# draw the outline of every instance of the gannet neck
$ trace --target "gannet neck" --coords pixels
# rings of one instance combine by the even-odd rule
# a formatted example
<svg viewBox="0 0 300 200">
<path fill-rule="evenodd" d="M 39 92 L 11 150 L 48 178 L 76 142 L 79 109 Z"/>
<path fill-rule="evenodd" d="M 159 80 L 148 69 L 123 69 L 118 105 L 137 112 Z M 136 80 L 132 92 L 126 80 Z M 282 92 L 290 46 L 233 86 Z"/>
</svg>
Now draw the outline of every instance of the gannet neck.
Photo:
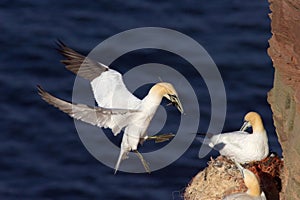
<svg viewBox="0 0 300 200">
<path fill-rule="evenodd" d="M 243 170 L 244 176 L 244 180 L 245 184 L 248 189 L 246 193 L 250 195 L 251 196 L 256 197 L 261 195 L 261 193 L 260 184 L 258 179 L 255 174 L 250 171 L 246 169 Z"/>
<path fill-rule="evenodd" d="M 253 131 L 253 133 L 264 133 L 265 131 L 265 129 L 261 118 L 259 114 L 255 112 L 250 112 L 248 113 L 247 113 L 244 119 L 250 123 L 252 127 Z"/>
<path fill-rule="evenodd" d="M 162 99 L 166 93 L 166 89 L 160 85 L 158 84 L 157 84 L 153 86 L 148 93 L 148 95 L 143 99 L 144 103 L 149 104 L 154 104 L 158 105 L 160 104 Z"/>
<path fill-rule="evenodd" d="M 167 93 L 166 88 L 159 84 L 155 84 L 150 90 L 148 93 L 148 95 L 143 99 L 142 104 L 143 109 L 150 113 L 155 113 L 162 100 L 162 99 Z"/>
</svg>

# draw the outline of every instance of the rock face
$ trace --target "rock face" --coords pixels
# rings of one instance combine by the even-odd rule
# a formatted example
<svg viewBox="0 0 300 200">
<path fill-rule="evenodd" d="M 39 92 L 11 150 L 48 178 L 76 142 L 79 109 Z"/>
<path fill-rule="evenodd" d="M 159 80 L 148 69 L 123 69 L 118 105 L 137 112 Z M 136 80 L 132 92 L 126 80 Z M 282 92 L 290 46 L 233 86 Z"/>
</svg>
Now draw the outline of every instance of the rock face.
<svg viewBox="0 0 300 200">
<path fill-rule="evenodd" d="M 269 42 L 271 47 L 267 50 L 273 62 L 275 68 L 274 87 L 269 93 L 268 100 L 271 106 L 273 113 L 274 122 L 277 134 L 282 147 L 285 164 L 282 180 L 283 179 L 282 191 L 279 198 L 288 200 L 293 199 L 300 199 L 300 115 L 300 0 L 270 0 L 270 6 L 272 13 L 270 14 L 272 31 L 272 37 Z"/>
</svg>

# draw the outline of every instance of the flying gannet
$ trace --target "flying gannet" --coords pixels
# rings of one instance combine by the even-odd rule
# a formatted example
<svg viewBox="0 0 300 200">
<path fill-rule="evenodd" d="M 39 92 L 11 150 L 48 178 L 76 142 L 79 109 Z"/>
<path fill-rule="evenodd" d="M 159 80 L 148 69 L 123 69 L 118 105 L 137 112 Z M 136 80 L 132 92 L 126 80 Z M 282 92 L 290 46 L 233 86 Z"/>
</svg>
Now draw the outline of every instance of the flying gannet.
<svg viewBox="0 0 300 200">
<path fill-rule="evenodd" d="M 263 191 L 261 190 L 259 181 L 255 174 L 249 170 L 244 168 L 237 162 L 235 162 L 236 165 L 241 172 L 242 176 L 243 176 L 244 182 L 246 186 L 249 189 L 244 193 L 238 193 L 229 195 L 223 198 L 223 200 L 266 200 L 266 197 Z"/>
<path fill-rule="evenodd" d="M 120 73 L 103 64 L 82 55 L 68 47 L 63 42 L 58 42 L 58 51 L 67 59 L 60 61 L 65 64 L 67 69 L 80 76 L 90 81 L 94 97 L 99 107 L 93 107 L 82 104 L 70 103 L 55 97 L 45 91 L 42 87 L 38 86 L 39 93 L 43 100 L 71 116 L 76 119 L 99 127 L 110 128 L 115 136 L 124 129 L 124 133 L 122 139 L 119 157 L 115 167 L 115 173 L 116 173 L 122 160 L 127 158 L 130 151 L 136 152 L 145 167 L 146 171 L 150 172 L 149 168 L 142 156 L 137 150 L 138 144 L 148 139 L 156 139 L 156 141 L 165 141 L 174 135 L 168 135 L 148 136 L 146 131 L 163 97 L 169 100 L 182 114 L 184 111 L 177 93 L 172 84 L 164 82 L 160 82 L 154 85 L 142 100 L 133 95 L 126 87 Z"/>
<path fill-rule="evenodd" d="M 210 147 L 215 149 L 219 151 L 221 155 L 225 156 L 240 163 L 246 163 L 254 161 L 259 161 L 267 157 L 269 153 L 268 140 L 266 131 L 263 125 L 262 120 L 259 114 L 255 112 L 250 112 L 245 115 L 244 120 L 245 121 L 243 125 L 239 131 L 217 134 L 207 134 L 207 138 L 203 140 L 204 144 L 208 144 Z M 248 127 L 252 127 L 253 132 L 249 133 L 245 131 Z"/>
</svg>

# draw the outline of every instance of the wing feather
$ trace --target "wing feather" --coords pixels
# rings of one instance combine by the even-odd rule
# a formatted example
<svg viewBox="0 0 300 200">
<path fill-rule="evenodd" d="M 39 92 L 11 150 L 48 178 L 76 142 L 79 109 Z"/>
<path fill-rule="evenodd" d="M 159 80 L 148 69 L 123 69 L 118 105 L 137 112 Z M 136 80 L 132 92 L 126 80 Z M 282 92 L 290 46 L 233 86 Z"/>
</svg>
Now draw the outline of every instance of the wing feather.
<svg viewBox="0 0 300 200">
<path fill-rule="evenodd" d="M 62 42 L 58 40 L 58 51 L 67 59 L 62 61 L 70 71 L 90 81 L 94 96 L 95 99 L 99 107 L 95 108 L 85 107 L 87 105 L 77 104 L 67 104 L 57 100 L 51 104 L 60 103 L 53 106 L 66 106 L 58 108 L 75 118 L 83 121 L 87 119 L 88 123 L 97 123 L 88 117 L 92 115 L 91 113 L 96 113 L 96 117 L 101 119 L 101 123 L 97 126 L 109 127 L 116 136 L 124 127 L 128 126 L 130 119 L 127 111 L 140 109 L 141 100 L 136 97 L 128 90 L 123 81 L 122 75 L 117 71 L 110 69 L 106 66 L 80 54 L 67 46 Z M 119 113 L 108 116 L 101 116 L 106 112 L 115 112 Z M 121 113 L 125 111 L 126 111 L 126 114 L 121 115 Z M 67 106 L 69 110 L 64 110 Z M 52 97 L 51 100 L 55 100 Z M 70 110 L 73 110 L 72 114 Z M 72 109 L 70 107 L 72 105 Z"/>
<path fill-rule="evenodd" d="M 138 112 L 137 110 L 123 109 L 111 109 L 100 107 L 93 107 L 82 104 L 73 104 L 60 99 L 53 96 L 44 90 L 43 89 L 42 87 L 38 86 L 38 91 L 43 100 L 71 116 L 72 117 L 76 119 L 96 126 L 114 128 L 111 124 L 110 121 L 111 121 L 111 117 L 115 115 L 125 115 L 129 113 Z"/>
<path fill-rule="evenodd" d="M 60 61 L 65 64 L 67 69 L 80 76 L 90 81 L 92 86 L 93 92 L 96 100 L 98 104 L 98 106 L 108 108 L 129 108 L 137 107 L 140 103 L 140 99 L 136 98 L 126 87 L 123 81 L 122 75 L 118 72 L 114 70 L 110 69 L 105 65 L 86 57 L 67 46 L 63 42 L 59 41 L 57 42 L 58 48 L 57 50 L 67 59 Z"/>
<path fill-rule="evenodd" d="M 114 70 L 110 69 L 108 71 L 104 72 L 98 77 L 94 79 L 91 83 L 91 84 L 95 99 L 97 101 L 98 105 L 103 107 L 110 108 L 115 108 L 138 109 L 141 103 L 140 99 L 136 97 L 128 90 L 123 81 L 122 75 L 118 72 Z"/>
<path fill-rule="evenodd" d="M 95 61 L 87 57 L 86 57 L 72 49 L 66 46 L 63 42 L 59 41 L 57 43 L 58 48 L 56 49 L 67 59 L 60 61 L 64 64 L 65 64 L 67 69 L 80 76 L 86 79 L 91 81 L 97 77 L 101 75 L 101 73 L 107 71 L 109 68 L 105 65 Z"/>
</svg>

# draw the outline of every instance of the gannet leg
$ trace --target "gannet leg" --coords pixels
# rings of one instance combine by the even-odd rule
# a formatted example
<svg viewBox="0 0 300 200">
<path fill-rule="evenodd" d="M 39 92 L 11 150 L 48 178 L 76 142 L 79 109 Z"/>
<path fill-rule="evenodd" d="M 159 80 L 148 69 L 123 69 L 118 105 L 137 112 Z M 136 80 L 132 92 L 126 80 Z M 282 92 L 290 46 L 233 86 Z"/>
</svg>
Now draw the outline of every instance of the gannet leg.
<svg viewBox="0 0 300 200">
<path fill-rule="evenodd" d="M 137 155 L 141 161 L 144 167 L 148 174 L 149 173 L 150 174 L 151 173 L 149 165 L 146 160 L 145 160 L 140 152 L 136 150 L 132 151 L 137 154 Z"/>
<path fill-rule="evenodd" d="M 169 133 L 168 134 L 164 134 L 152 136 L 150 136 L 146 139 L 149 140 L 155 140 L 155 144 L 156 143 L 164 142 L 169 140 L 175 136 L 175 134 Z"/>
</svg>

